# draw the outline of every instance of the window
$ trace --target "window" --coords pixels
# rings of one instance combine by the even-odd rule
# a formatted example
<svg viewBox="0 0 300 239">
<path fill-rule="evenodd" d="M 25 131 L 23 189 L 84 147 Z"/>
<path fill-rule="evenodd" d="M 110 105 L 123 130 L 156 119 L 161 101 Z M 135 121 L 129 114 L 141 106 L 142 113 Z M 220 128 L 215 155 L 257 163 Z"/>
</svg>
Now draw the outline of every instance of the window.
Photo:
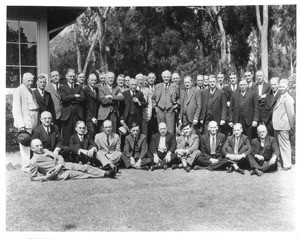
<svg viewBox="0 0 300 239">
<path fill-rule="evenodd" d="M 7 20 L 7 36 L 6 45 L 7 49 L 6 56 L 6 88 L 16 88 L 21 84 L 22 76 L 25 72 L 29 72 L 36 76 L 37 74 L 37 22 L 29 21 Z M 34 82 L 34 87 L 36 87 Z"/>
</svg>

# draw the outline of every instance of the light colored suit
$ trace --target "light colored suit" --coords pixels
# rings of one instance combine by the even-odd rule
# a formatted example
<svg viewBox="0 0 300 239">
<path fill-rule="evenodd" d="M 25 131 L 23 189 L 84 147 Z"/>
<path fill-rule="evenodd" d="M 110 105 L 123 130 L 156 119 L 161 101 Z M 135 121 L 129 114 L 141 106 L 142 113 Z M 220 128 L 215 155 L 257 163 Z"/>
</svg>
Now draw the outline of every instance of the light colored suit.
<svg viewBox="0 0 300 239">
<path fill-rule="evenodd" d="M 60 94 L 55 90 L 53 85 L 54 84 L 50 83 L 46 85 L 45 90 L 49 92 L 50 94 L 51 92 L 51 96 L 54 104 L 56 116 L 56 119 L 59 119 L 61 115 L 61 110 L 62 106 Z"/>
<path fill-rule="evenodd" d="M 193 163 L 196 157 L 200 154 L 200 150 L 198 150 L 199 146 L 199 136 L 195 134 L 191 134 L 187 139 L 187 141 L 186 141 L 184 136 L 181 136 L 177 137 L 176 142 L 177 140 L 177 149 L 187 149 L 188 151 L 187 155 L 181 156 L 177 155 L 177 157 L 181 158 L 185 158 L 187 163 L 191 166 Z"/>
<path fill-rule="evenodd" d="M 120 159 L 122 155 L 121 150 L 121 141 L 119 136 L 115 133 L 111 133 L 109 136 L 109 144 L 110 142 L 109 146 L 107 140 L 107 135 L 104 131 L 95 135 L 95 139 L 94 141 L 97 145 L 99 149 L 97 153 L 97 156 L 100 162 L 102 163 L 103 167 L 109 163 L 111 163 L 116 164 Z M 106 160 L 108 159 L 109 161 Z"/>
<path fill-rule="evenodd" d="M 38 110 L 39 108 L 34 95 L 30 88 L 29 90 L 24 84 L 21 84 L 15 91 L 13 95 L 13 103 L 12 110 L 14 121 L 14 126 L 19 129 L 23 127 L 30 133 L 32 133 L 32 130 L 37 126 L 38 122 Z M 22 170 L 27 172 L 29 168 L 30 158 L 30 147 L 23 146 L 22 144 L 19 144 L 20 148 L 20 152 L 22 160 Z"/>
<path fill-rule="evenodd" d="M 273 125 L 275 132 L 275 137 L 278 143 L 279 148 L 280 152 L 280 163 L 283 168 L 288 168 L 292 166 L 291 161 L 291 146 L 289 138 L 289 131 L 294 124 L 295 118 L 294 120 L 295 115 L 294 108 L 294 101 L 290 94 L 286 92 L 286 93 L 282 94 L 278 100 L 275 106 L 274 106 L 272 119 Z"/>
</svg>

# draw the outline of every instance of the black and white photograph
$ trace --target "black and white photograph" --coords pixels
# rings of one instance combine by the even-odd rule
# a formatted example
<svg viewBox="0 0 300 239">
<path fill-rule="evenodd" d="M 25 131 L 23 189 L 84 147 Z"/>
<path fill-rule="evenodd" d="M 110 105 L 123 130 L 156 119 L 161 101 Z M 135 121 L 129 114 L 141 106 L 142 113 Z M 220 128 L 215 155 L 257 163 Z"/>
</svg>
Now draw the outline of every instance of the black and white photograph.
<svg viewBox="0 0 300 239">
<path fill-rule="evenodd" d="M 296 140 L 297 4 L 289 2 L 190 2 L 144 2 L 73 2 L 54 2 L 36 4 L 7 2 L 1 9 L 5 14 L 2 34 L 3 68 L 6 72 L 2 87 L 3 106 L 5 113 L 3 151 L 3 179 L 5 183 L 3 190 L 3 238 L 34 238 L 131 237 L 131 233 L 143 232 L 132 237 L 156 237 L 161 238 L 185 236 L 210 238 L 219 237 L 278 237 L 299 238 L 297 227 L 297 175 Z M 175 234 L 184 232 L 193 234 Z"/>
</svg>

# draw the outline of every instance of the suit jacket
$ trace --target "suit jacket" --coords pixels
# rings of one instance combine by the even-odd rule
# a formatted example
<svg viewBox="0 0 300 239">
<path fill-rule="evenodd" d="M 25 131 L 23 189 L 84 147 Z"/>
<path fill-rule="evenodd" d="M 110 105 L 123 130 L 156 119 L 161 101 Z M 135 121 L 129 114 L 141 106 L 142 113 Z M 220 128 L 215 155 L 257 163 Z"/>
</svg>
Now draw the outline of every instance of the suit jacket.
<svg viewBox="0 0 300 239">
<path fill-rule="evenodd" d="M 99 96 L 99 92 L 97 87 L 93 88 L 95 89 L 95 95 L 92 90 L 90 86 L 86 86 L 83 91 L 84 91 L 85 103 L 85 121 L 91 121 L 92 118 L 96 118 L 97 120 L 98 115 L 98 111 L 100 104 Z"/>
<path fill-rule="evenodd" d="M 253 155 L 258 154 L 264 156 L 265 159 L 269 160 L 271 159 L 273 155 L 279 156 L 279 149 L 277 144 L 275 138 L 271 137 L 272 136 L 267 136 L 265 139 L 263 150 L 264 151 L 260 152 L 261 145 L 261 141 L 260 138 L 256 138 L 251 141 L 252 149 L 252 150 L 251 154 Z"/>
<path fill-rule="evenodd" d="M 261 105 L 265 104 L 265 99 L 263 98 L 261 99 L 259 95 L 258 86 L 260 85 L 256 84 L 253 86 L 253 90 L 256 95 L 258 100 L 259 100 L 259 104 Z M 271 88 L 269 83 L 263 82 L 262 92 L 261 95 L 267 94 L 267 93 L 271 91 Z"/>
<path fill-rule="evenodd" d="M 79 149 L 83 149 L 88 150 L 94 147 L 96 147 L 98 150 L 98 146 L 97 145 L 88 134 L 84 135 L 83 140 L 84 141 L 80 141 L 78 134 L 77 133 L 71 136 L 70 135 L 69 143 L 69 147 L 72 153 L 73 152 L 74 154 L 78 154 Z"/>
<path fill-rule="evenodd" d="M 150 89 L 146 87 L 143 87 L 139 89 L 143 94 L 144 96 L 144 98 L 147 104 L 147 107 L 142 109 L 143 111 L 143 120 L 145 120 L 147 121 L 151 119 L 152 115 L 152 107 L 153 109 L 152 102 L 152 97 L 153 95 Z"/>
<path fill-rule="evenodd" d="M 237 87 L 236 91 L 232 91 L 231 84 L 226 86 L 223 88 L 223 90 L 226 98 L 226 102 L 230 102 L 231 97 L 233 93 L 237 91 L 238 93 L 239 89 L 239 85 L 237 83 Z"/>
<path fill-rule="evenodd" d="M 56 119 L 59 119 L 61 115 L 61 110 L 62 106 L 61 97 L 58 90 L 57 92 L 54 88 L 52 83 L 50 83 L 46 85 L 45 90 L 49 92 L 50 93 L 54 104 Z M 55 119 L 53 116 L 53 120 Z"/>
<path fill-rule="evenodd" d="M 174 134 L 168 132 L 166 135 L 166 146 L 168 152 L 169 150 L 172 154 L 176 149 L 176 139 L 174 135 Z M 158 148 L 160 139 L 160 133 L 157 133 L 153 135 L 152 136 L 149 149 L 152 154 L 154 154 L 158 152 Z"/>
<path fill-rule="evenodd" d="M 37 117 L 32 119 L 30 110 L 34 110 L 32 109 L 38 110 L 39 107 L 36 101 L 35 95 L 23 84 L 22 84 L 14 91 L 13 98 L 13 105 L 12 110 L 14 121 L 14 126 L 19 129 L 19 128 L 23 127 L 28 128 L 33 128 L 37 126 L 38 121 Z"/>
<path fill-rule="evenodd" d="M 238 153 L 239 154 L 245 154 L 246 156 L 250 154 L 251 152 L 251 145 L 249 140 L 247 136 L 242 134 L 239 140 Z M 222 153 L 224 157 L 228 154 L 234 154 L 235 142 L 235 136 L 233 135 L 229 136 L 228 136 L 224 145 L 222 149 Z"/>
<path fill-rule="evenodd" d="M 107 118 L 111 111 L 112 112 L 116 112 L 119 117 L 118 102 L 123 100 L 124 98 L 119 88 L 119 87 L 112 88 L 112 93 L 110 90 L 107 86 L 108 85 L 106 85 L 99 88 L 100 107 L 98 113 L 98 120 L 103 120 L 107 119 Z M 113 99 L 108 99 L 104 97 L 107 95 L 112 95 Z"/>
<path fill-rule="evenodd" d="M 291 128 L 294 124 L 295 118 L 294 120 L 295 115 L 294 106 L 294 101 L 291 95 L 287 92 L 283 94 L 282 94 L 275 104 L 273 111 L 273 118 L 272 116 L 273 128 L 276 130 L 290 130 Z"/>
<path fill-rule="evenodd" d="M 266 108 L 266 113 L 264 119 L 264 123 L 268 123 L 267 124 L 272 122 L 272 117 L 274 106 L 275 106 L 278 99 L 280 98 L 281 93 L 280 89 L 279 91 L 278 89 L 274 98 L 272 91 L 269 91 L 266 96 L 265 102 Z"/>
<path fill-rule="evenodd" d="M 116 151 L 121 152 L 121 144 L 120 137 L 115 133 L 111 133 L 110 138 L 110 145 L 107 144 L 107 136 L 105 132 L 101 132 L 101 133 L 96 134 L 95 138 L 95 142 L 97 145 L 99 149 L 99 151 L 111 152 Z"/>
<path fill-rule="evenodd" d="M 32 135 L 32 139 L 40 139 L 43 145 L 43 148 L 48 150 L 53 151 L 56 147 L 61 148 L 62 148 L 63 144 L 62 139 L 59 128 L 55 125 L 51 124 L 50 127 L 50 137 L 49 135 L 45 130 L 42 124 L 41 124 L 34 129 Z"/>
<path fill-rule="evenodd" d="M 170 81 L 167 91 L 169 92 L 171 99 L 170 98 L 171 104 L 172 105 L 168 105 L 167 108 L 168 109 L 172 108 L 173 106 L 177 104 L 177 100 L 179 96 L 179 87 L 176 85 L 178 84 L 172 83 Z M 160 83 L 155 86 L 154 95 L 154 102 L 155 106 L 159 106 L 159 103 L 162 97 L 165 93 L 164 83 Z"/>
<path fill-rule="evenodd" d="M 121 107 L 120 111 L 121 115 L 120 119 L 125 121 L 126 125 L 127 123 L 127 118 L 130 113 L 130 109 L 133 97 L 131 94 L 130 90 L 126 90 L 128 91 L 123 92 L 124 100 L 120 105 L 121 105 Z M 135 122 L 141 125 L 143 121 L 143 109 L 141 108 L 145 108 L 147 106 L 147 102 L 145 100 L 144 96 L 142 92 L 137 90 L 135 93 L 135 97 L 140 101 L 141 105 L 139 107 L 138 103 L 134 103 L 134 113 L 136 116 L 138 122 Z"/>
<path fill-rule="evenodd" d="M 212 114 L 215 121 L 219 124 L 221 120 L 226 120 L 227 118 L 227 108 L 225 95 L 221 89 L 216 88 L 213 97 L 212 110 Z M 205 121 L 209 110 L 207 107 L 208 106 L 210 90 L 208 87 L 207 89 L 203 90 L 202 95 L 202 110 L 200 118 L 200 121 L 203 120 Z"/>
<path fill-rule="evenodd" d="M 195 119 L 199 120 L 199 118 L 201 111 L 202 104 L 201 100 L 201 91 L 199 91 L 196 87 L 192 87 L 187 95 L 186 91 L 187 92 L 186 90 L 181 90 L 180 95 L 180 108 L 179 119 L 181 119 L 183 118 L 183 114 L 186 113 L 188 120 L 191 123 Z"/>
<path fill-rule="evenodd" d="M 206 134 L 201 137 L 200 146 L 201 156 L 204 157 L 205 160 L 209 160 L 212 156 L 211 157 L 210 140 L 210 134 Z M 221 160 L 222 158 L 222 149 L 226 140 L 226 136 L 225 135 L 221 133 L 217 133 L 216 136 L 216 147 L 215 154 L 218 160 Z"/>
<path fill-rule="evenodd" d="M 222 87 L 217 81 L 216 87 L 221 90 L 223 90 L 226 86 L 227 88 L 228 84 L 224 82 L 223 81 Z"/>
<path fill-rule="evenodd" d="M 177 137 L 177 149 L 187 149 L 189 151 L 188 155 L 192 154 L 193 153 L 198 150 L 199 146 L 199 136 L 196 134 L 191 134 L 188 138 L 187 142 L 186 143 L 185 138 L 186 137 L 182 136 Z"/>
<path fill-rule="evenodd" d="M 56 115 L 55 110 L 54 103 L 53 101 L 50 93 L 46 91 L 44 91 L 44 100 L 42 97 L 38 89 L 34 89 L 33 92 L 35 96 L 37 102 L 39 106 L 39 110 L 38 119 L 40 119 L 41 113 L 45 111 L 49 111 L 51 114 L 53 119 L 56 119 Z"/>
<path fill-rule="evenodd" d="M 147 144 L 147 138 L 145 135 L 141 134 L 138 138 L 137 144 L 138 148 L 139 149 L 134 148 L 134 137 L 130 134 L 125 137 L 124 153 L 128 158 L 133 157 L 135 152 L 133 151 L 138 151 L 139 153 L 139 158 L 142 159 L 144 158 L 146 154 L 148 149 Z"/>
<path fill-rule="evenodd" d="M 78 85 L 79 84 L 74 84 L 74 88 L 72 93 L 71 89 L 67 82 L 63 85 L 59 88 L 59 92 L 61 96 L 62 103 L 61 116 L 61 120 L 63 121 L 68 120 L 72 112 L 77 112 L 79 116 L 83 121 L 84 118 L 84 112 L 83 108 L 84 102 L 84 94 L 82 86 Z M 80 95 L 80 97 L 75 97 L 75 93 Z"/>
<path fill-rule="evenodd" d="M 245 122 L 249 125 L 251 125 L 253 121 L 259 122 L 259 116 L 258 103 L 257 99 L 255 95 L 251 90 L 247 90 L 245 94 L 244 114 Z M 232 95 L 230 103 L 229 122 L 237 123 L 238 121 L 239 115 L 241 114 L 239 105 L 242 101 L 242 96 L 239 90 L 238 92 L 236 92 Z"/>
</svg>

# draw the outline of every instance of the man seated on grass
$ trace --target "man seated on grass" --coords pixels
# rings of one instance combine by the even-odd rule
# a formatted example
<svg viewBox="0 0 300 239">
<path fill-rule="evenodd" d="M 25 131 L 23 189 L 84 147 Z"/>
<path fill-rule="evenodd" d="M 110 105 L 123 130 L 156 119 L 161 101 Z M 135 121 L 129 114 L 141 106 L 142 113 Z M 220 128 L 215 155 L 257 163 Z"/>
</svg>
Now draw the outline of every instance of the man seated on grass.
<svg viewBox="0 0 300 239">
<path fill-rule="evenodd" d="M 211 170 L 222 170 L 231 165 L 232 164 L 225 159 L 224 160 L 222 153 L 222 149 L 226 140 L 226 136 L 223 134 L 218 132 L 218 125 L 216 121 L 210 121 L 208 125 L 208 134 L 206 134 L 201 137 L 200 144 L 200 149 L 201 153 L 198 156 L 195 161 L 195 165 L 194 170 L 206 169 Z"/>
<path fill-rule="evenodd" d="M 149 170 L 149 167 L 152 161 L 148 158 L 146 156 L 148 148 L 147 145 L 147 138 L 144 134 L 140 134 L 140 127 L 137 123 L 133 122 L 131 126 L 130 133 L 130 134 L 126 136 L 125 141 L 124 151 L 122 155 L 122 157 L 125 167 L 127 168 L 132 167 L 130 168 Z"/>
<path fill-rule="evenodd" d="M 154 164 L 151 168 L 151 171 L 158 169 L 162 169 L 162 167 L 165 171 L 168 167 L 168 165 L 172 165 L 173 160 L 176 156 L 174 152 L 176 148 L 176 142 L 175 135 L 167 131 L 167 127 L 166 123 L 162 122 L 158 124 L 158 127 L 159 133 L 155 134 L 152 136 L 149 149 L 147 153 L 148 157 L 151 159 Z"/>
<path fill-rule="evenodd" d="M 177 161 L 176 163 L 172 165 L 172 169 L 180 168 L 182 167 L 184 168 L 186 172 L 190 172 L 192 166 L 196 157 L 201 153 L 198 149 L 199 145 L 199 136 L 195 134 L 192 133 L 191 123 L 184 123 L 182 127 L 182 132 L 183 134 L 177 138 L 177 148 L 175 151 L 175 153 L 177 157 Z"/>
<path fill-rule="evenodd" d="M 227 137 L 226 141 L 223 147 L 222 151 L 223 155 L 233 164 L 226 171 L 227 173 L 231 173 L 235 171 L 241 174 L 245 174 L 244 171 L 239 167 L 245 168 L 249 167 L 248 161 L 247 158 L 248 156 L 251 152 L 251 147 L 250 142 L 247 136 L 243 134 L 242 135 L 243 130 L 242 126 L 240 123 L 236 123 L 233 127 L 233 135 Z"/>
<path fill-rule="evenodd" d="M 92 139 L 92 137 L 88 134 L 87 133 L 87 127 L 84 121 L 78 121 L 75 128 L 76 134 L 72 135 L 69 140 L 69 147 L 71 151 L 71 154 L 72 162 L 84 164 L 89 164 L 95 166 L 100 166 L 99 162 L 96 158 L 96 153 L 98 149 L 98 147 Z"/>
<path fill-rule="evenodd" d="M 265 125 L 261 125 L 257 127 L 258 138 L 256 138 L 251 141 L 252 145 L 252 151 L 251 155 L 248 156 L 250 166 L 252 170 L 251 175 L 257 174 L 255 175 L 259 176 L 263 176 L 263 173 L 274 171 L 277 169 L 277 160 L 279 153 L 279 149 L 277 144 L 275 138 L 272 137 L 267 135 L 267 129 Z"/>
<path fill-rule="evenodd" d="M 84 165 L 68 162 L 66 163 L 61 155 L 54 154 L 48 150 L 44 149 L 42 143 L 39 139 L 35 139 L 31 141 L 31 149 L 33 152 L 33 156 L 30 162 L 30 179 L 33 181 L 40 181 L 40 182 L 52 180 L 82 179 L 91 178 L 98 178 L 109 177 L 114 178 L 116 174 L 116 170 L 104 171 L 86 164 Z"/>
</svg>

